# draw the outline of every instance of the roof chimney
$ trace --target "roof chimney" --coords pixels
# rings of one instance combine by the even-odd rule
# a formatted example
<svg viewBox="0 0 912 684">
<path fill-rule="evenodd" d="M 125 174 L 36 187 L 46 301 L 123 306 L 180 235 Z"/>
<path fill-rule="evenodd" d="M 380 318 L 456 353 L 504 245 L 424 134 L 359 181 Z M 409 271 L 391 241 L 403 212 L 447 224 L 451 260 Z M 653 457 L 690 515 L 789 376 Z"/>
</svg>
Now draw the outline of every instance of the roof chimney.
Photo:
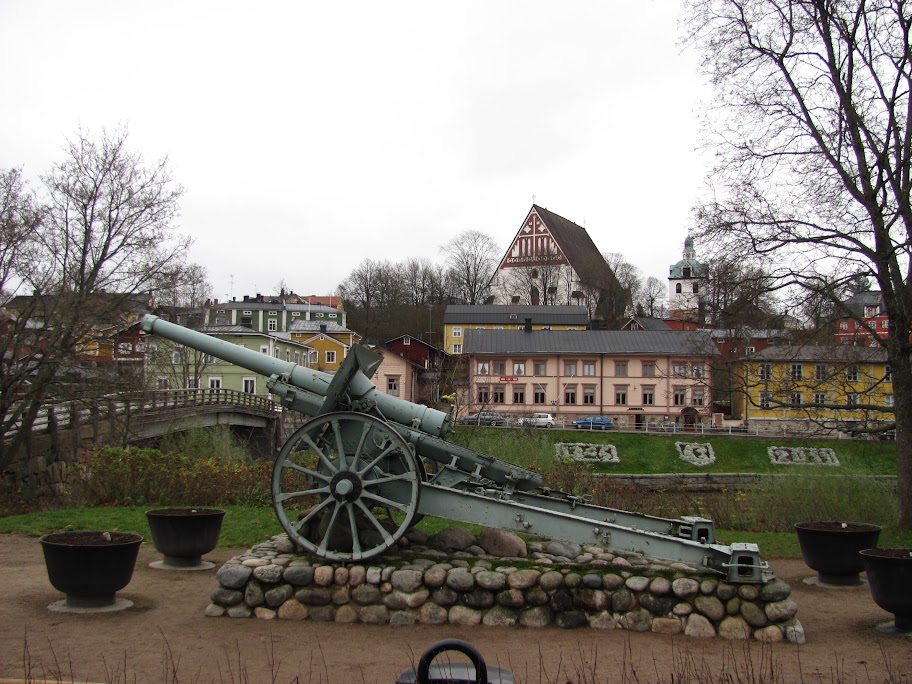
<svg viewBox="0 0 912 684">
<path fill-rule="evenodd" d="M 319 329 L 321 333 L 326 333 L 327 329 L 327 325 L 324 323 L 322 324 L 320 324 Z"/>
<path fill-rule="evenodd" d="M 532 319 L 531 317 L 527 317 L 523 320 L 525 321 L 524 330 L 526 332 L 532 332 Z"/>
</svg>

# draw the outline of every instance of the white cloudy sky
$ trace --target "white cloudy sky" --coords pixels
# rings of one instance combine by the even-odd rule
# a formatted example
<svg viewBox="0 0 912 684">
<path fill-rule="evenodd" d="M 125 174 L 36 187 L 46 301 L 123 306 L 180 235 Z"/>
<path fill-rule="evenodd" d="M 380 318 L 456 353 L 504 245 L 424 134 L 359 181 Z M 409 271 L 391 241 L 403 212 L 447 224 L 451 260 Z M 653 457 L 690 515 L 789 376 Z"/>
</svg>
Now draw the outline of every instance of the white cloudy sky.
<svg viewBox="0 0 912 684">
<path fill-rule="evenodd" d="M 586 227 L 602 252 L 620 252 L 647 275 L 667 278 L 667 267 L 678 259 L 705 168 L 698 153 L 696 114 L 705 92 L 692 54 L 681 54 L 678 43 L 679 0 L 556 2 L 552 0 L 433 2 L 426 1 L 272 2 L 0 0 L 0 167 L 21 166 L 33 180 L 61 156 L 62 142 L 79 128 L 129 126 L 131 144 L 150 160 L 167 156 L 180 183 L 186 187 L 180 229 L 196 238 L 190 259 L 207 266 L 216 297 L 272 292 L 281 279 L 301 294 L 330 293 L 361 260 L 426 257 L 439 262 L 441 245 L 466 228 L 485 232 L 504 248 L 518 229 L 533 201 Z"/>
</svg>

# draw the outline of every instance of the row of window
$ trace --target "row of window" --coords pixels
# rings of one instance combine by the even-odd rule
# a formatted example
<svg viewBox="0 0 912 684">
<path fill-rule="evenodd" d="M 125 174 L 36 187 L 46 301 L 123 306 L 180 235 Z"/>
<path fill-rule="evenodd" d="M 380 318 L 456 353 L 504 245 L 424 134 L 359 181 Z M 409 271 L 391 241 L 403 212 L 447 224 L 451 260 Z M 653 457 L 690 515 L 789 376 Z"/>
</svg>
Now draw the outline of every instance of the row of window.
<svg viewBox="0 0 912 684">
<path fill-rule="evenodd" d="M 597 403 L 597 386 L 584 385 L 581 390 L 576 386 L 566 386 L 563 391 L 563 404 L 575 406 L 580 398 L 583 405 L 593 405 Z M 690 394 L 690 406 L 704 406 L 706 399 L 705 389 L 697 387 L 691 388 L 677 387 L 673 389 L 672 402 L 674 406 L 688 406 L 688 390 Z M 477 399 L 479 404 L 506 404 L 506 386 L 494 385 L 496 386 L 478 386 Z M 628 387 L 617 385 L 614 389 L 614 405 L 628 406 Z M 525 404 L 527 394 L 525 385 L 511 385 L 513 404 Z M 655 387 L 643 387 L 641 397 L 641 406 L 655 406 Z M 542 387 L 534 387 L 532 397 L 532 404 L 548 404 L 546 389 Z"/>
<path fill-rule="evenodd" d="M 564 360 L 562 376 L 569 377 L 577 377 L 581 368 L 583 377 L 598 377 L 596 361 Z M 681 363 L 673 365 L 672 372 L 674 377 L 692 377 L 701 380 L 705 375 L 705 366 L 701 364 L 691 364 Z M 507 375 L 508 366 L 506 361 L 477 361 L 477 375 L 488 375 L 503 376 Z M 626 360 L 608 362 L 613 363 L 614 377 L 628 377 L 632 365 Z M 641 361 L 640 366 L 640 377 L 656 377 L 656 363 L 651 361 Z M 518 361 L 511 364 L 512 376 L 526 376 L 530 365 L 523 361 Z M 547 376 L 547 361 L 536 361 L 531 364 L 533 376 Z"/>
<path fill-rule="evenodd" d="M 835 379 L 828 369 L 828 365 L 824 363 L 816 363 L 814 367 L 813 377 L 814 381 L 825 381 Z M 860 371 L 857 363 L 838 369 L 843 372 L 846 382 L 857 382 L 860 378 Z M 788 376 L 792 380 L 805 380 L 805 363 L 791 363 Z M 759 363 L 757 370 L 757 375 L 759 380 L 773 380 L 773 365 L 769 363 Z M 892 382 L 892 371 L 890 365 L 885 365 L 883 378 L 884 382 Z"/>
<path fill-rule="evenodd" d="M 256 394 L 256 377 L 247 377 L 242 379 L 242 392 L 250 394 Z M 208 380 L 208 389 L 216 392 L 222 388 L 222 378 L 217 376 L 210 376 Z M 171 385 L 170 379 L 165 376 L 159 376 L 156 380 L 157 389 L 162 390 L 170 389 Z M 187 381 L 187 389 L 199 389 L 199 379 L 195 377 L 190 377 Z"/>
<path fill-rule="evenodd" d="M 317 365 L 319 362 L 319 350 L 311 350 L 304 352 L 296 350 L 292 353 L 291 349 L 286 348 L 284 351 L 285 361 L 292 362 L 300 366 L 306 352 L 308 365 Z M 175 347 L 172 351 L 172 364 L 181 364 L 187 362 L 185 347 Z M 328 364 L 336 364 L 337 350 L 326 350 L 324 353 L 324 362 Z M 217 362 L 216 357 L 207 354 L 205 357 L 205 364 L 212 364 Z M 273 349 L 274 358 L 281 359 L 281 350 L 278 346 Z M 260 345 L 260 352 L 269 355 L 269 349 L 268 345 Z"/>
<path fill-rule="evenodd" d="M 758 406 L 763 409 L 771 409 L 781 404 L 781 400 L 776 403 L 773 392 L 760 392 L 759 397 Z M 792 408 L 800 408 L 804 406 L 804 394 L 800 392 L 793 392 L 788 394 L 788 405 Z M 851 392 L 846 394 L 844 404 L 849 407 L 859 406 L 861 402 L 861 394 Z M 825 392 L 814 392 L 813 395 L 812 405 L 821 406 L 825 406 L 828 402 L 828 394 Z M 894 394 L 887 394 L 883 396 L 883 407 L 894 407 Z"/>
<path fill-rule="evenodd" d="M 476 330 L 492 329 L 495 330 L 511 330 L 515 329 L 521 331 L 525 329 L 525 325 L 510 326 L 499 325 L 488 328 L 484 326 L 474 326 Z M 463 335 L 463 326 L 452 326 L 452 337 L 457 338 L 461 338 Z M 575 326 L 569 326 L 561 329 L 563 330 L 574 331 L 580 329 Z M 535 329 L 546 331 L 551 330 L 552 326 L 542 326 Z"/>
</svg>

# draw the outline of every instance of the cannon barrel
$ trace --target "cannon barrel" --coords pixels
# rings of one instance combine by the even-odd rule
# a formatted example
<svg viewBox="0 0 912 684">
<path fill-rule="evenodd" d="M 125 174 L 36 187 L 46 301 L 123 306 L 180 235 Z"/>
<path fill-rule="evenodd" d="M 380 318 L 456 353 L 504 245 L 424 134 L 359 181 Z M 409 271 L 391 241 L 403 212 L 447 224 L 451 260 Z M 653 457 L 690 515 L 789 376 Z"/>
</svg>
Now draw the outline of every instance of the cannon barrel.
<svg viewBox="0 0 912 684">
<path fill-rule="evenodd" d="M 327 410 L 335 410 L 335 406 L 326 407 L 324 402 L 335 375 L 311 369 L 261 353 L 164 320 L 148 313 L 140 321 L 142 330 L 255 372 L 270 379 L 270 387 L 290 387 L 294 393 L 293 397 L 277 392 L 283 404 L 288 405 L 309 415 L 316 415 Z M 353 369 L 345 384 L 344 393 L 355 403 L 375 406 L 377 411 L 387 420 L 419 430 L 424 433 L 443 438 L 453 429 L 450 414 L 422 405 L 416 404 L 379 392 L 367 376 L 359 369 Z M 358 348 L 357 352 L 364 356 L 380 359 L 366 350 Z"/>
</svg>

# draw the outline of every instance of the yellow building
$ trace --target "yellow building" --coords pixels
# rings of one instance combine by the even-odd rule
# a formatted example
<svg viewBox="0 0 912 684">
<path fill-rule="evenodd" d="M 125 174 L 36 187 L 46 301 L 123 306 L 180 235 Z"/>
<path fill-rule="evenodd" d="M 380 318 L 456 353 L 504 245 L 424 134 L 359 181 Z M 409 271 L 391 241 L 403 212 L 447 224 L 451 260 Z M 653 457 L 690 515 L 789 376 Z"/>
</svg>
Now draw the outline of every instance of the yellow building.
<svg viewBox="0 0 912 684">
<path fill-rule="evenodd" d="M 444 350 L 451 354 L 462 354 L 466 330 L 525 330 L 528 325 L 528 330 L 587 330 L 589 326 L 589 317 L 586 307 L 581 306 L 511 305 L 448 305 L 444 315 Z"/>
<path fill-rule="evenodd" d="M 323 372 L 335 372 L 340 366 L 351 347 L 362 339 L 358 334 L 337 323 L 331 322 L 321 322 L 305 320 L 297 320 L 292 322 L 289 331 L 291 341 L 310 346 L 309 367 Z"/>
<path fill-rule="evenodd" d="M 855 431 L 859 429 L 883 427 L 892 424 L 894 399 L 891 371 L 884 348 L 836 346 L 789 346 L 769 347 L 744 359 L 737 370 L 743 391 L 735 395 L 733 407 L 752 428 L 781 430 L 799 432 Z"/>
</svg>

